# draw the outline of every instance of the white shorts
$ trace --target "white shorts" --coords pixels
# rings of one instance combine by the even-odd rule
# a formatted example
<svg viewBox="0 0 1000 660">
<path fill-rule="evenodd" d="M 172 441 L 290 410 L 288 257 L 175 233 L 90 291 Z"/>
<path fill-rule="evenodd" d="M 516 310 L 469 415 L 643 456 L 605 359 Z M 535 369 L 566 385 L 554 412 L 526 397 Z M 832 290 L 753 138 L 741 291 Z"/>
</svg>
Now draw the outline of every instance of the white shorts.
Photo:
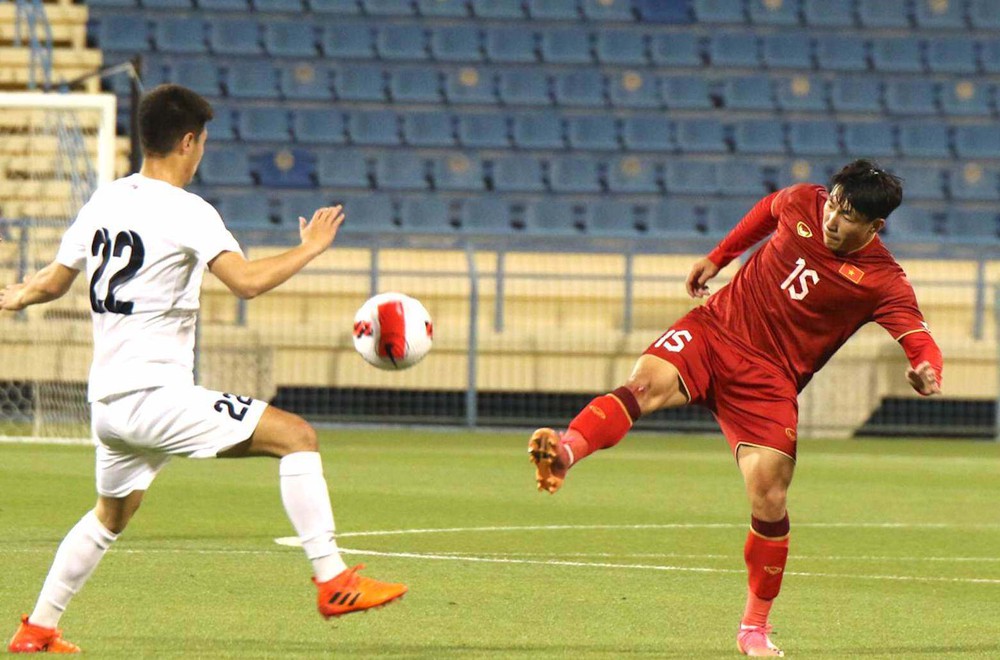
<svg viewBox="0 0 1000 660">
<path fill-rule="evenodd" d="M 108 497 L 123 497 L 135 490 L 146 490 L 162 467 L 174 456 L 197 458 L 213 458 L 220 452 L 250 438 L 268 404 L 251 398 L 209 390 L 199 386 L 183 385 L 142 390 L 108 398 L 92 403 L 92 433 L 96 446 L 96 478 L 98 494 Z"/>
</svg>

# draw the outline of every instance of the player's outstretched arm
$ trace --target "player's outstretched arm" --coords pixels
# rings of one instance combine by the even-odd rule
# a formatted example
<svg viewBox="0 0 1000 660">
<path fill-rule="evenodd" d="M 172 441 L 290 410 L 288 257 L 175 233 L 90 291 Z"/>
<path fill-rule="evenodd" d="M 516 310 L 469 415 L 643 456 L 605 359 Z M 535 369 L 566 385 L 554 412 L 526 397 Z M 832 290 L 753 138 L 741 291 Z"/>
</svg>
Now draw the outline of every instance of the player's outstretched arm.
<svg viewBox="0 0 1000 660">
<path fill-rule="evenodd" d="M 699 298 L 709 296 L 710 292 L 707 282 L 719 273 L 720 268 L 707 257 L 704 257 L 696 262 L 692 267 L 686 281 L 686 288 L 690 297 L 695 298 Z"/>
<path fill-rule="evenodd" d="M 9 285 L 0 290 L 0 310 L 9 311 L 19 311 L 30 305 L 48 302 L 56 299 L 68 292 L 80 271 L 68 267 L 57 262 L 53 262 L 33 275 L 26 276 L 22 283 Z"/>
<path fill-rule="evenodd" d="M 913 367 L 909 367 L 906 372 L 906 377 L 912 387 L 920 394 L 926 396 L 941 394 L 942 392 L 937 371 L 929 361 L 924 361 Z"/>
<path fill-rule="evenodd" d="M 236 252 L 223 252 L 209 263 L 209 268 L 237 297 L 249 299 L 266 292 L 285 282 L 331 245 L 339 228 L 345 219 L 342 207 L 338 206 L 317 209 L 310 221 L 299 217 L 301 245 L 275 256 L 257 260 L 247 260 Z"/>
</svg>

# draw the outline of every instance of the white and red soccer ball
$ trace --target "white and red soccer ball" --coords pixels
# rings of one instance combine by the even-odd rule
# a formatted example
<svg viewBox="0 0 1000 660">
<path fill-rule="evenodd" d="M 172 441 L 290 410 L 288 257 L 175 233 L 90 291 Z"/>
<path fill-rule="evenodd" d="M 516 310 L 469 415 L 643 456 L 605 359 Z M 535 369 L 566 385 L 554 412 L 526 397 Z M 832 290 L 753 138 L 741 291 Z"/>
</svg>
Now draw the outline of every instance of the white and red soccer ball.
<svg viewBox="0 0 1000 660">
<path fill-rule="evenodd" d="M 399 370 L 408 368 L 419 362 L 431 349 L 433 338 L 433 326 L 429 313 L 418 300 L 400 293 L 390 292 L 376 295 L 365 302 L 359 309 L 354 317 L 353 336 L 355 349 L 368 362 L 378 368 L 388 370 Z"/>
</svg>

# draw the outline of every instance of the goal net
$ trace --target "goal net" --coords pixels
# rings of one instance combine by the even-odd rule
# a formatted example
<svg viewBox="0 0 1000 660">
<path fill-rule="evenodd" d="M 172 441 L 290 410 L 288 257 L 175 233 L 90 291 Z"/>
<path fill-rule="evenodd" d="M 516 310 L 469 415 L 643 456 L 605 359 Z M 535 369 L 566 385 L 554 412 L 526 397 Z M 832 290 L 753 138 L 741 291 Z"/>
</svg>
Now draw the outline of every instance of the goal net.
<svg viewBox="0 0 1000 660">
<path fill-rule="evenodd" d="M 109 94 L 54 94 L 30 92 L 0 92 L 0 286 L 23 280 L 50 262 L 56 254 L 62 234 L 98 184 L 112 180 L 116 170 L 115 97 Z M 0 313 L 0 439 L 86 442 L 89 437 L 89 410 L 84 393 L 92 354 L 91 324 L 85 278 L 80 277 L 69 294 L 54 303 L 30 308 L 20 313 Z"/>
</svg>

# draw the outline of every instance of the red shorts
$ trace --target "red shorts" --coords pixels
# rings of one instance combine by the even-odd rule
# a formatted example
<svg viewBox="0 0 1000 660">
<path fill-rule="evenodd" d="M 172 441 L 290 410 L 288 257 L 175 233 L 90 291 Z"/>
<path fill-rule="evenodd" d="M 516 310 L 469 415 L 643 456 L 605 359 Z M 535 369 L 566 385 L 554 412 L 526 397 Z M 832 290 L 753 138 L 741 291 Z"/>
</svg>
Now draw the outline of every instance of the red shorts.
<svg viewBox="0 0 1000 660">
<path fill-rule="evenodd" d="M 704 406 L 714 414 L 734 453 L 743 445 L 771 448 L 796 460 L 797 390 L 793 381 L 773 365 L 743 351 L 726 341 L 725 335 L 708 319 L 701 308 L 696 308 L 683 317 L 644 352 L 665 360 L 677 368 L 691 403 Z"/>
</svg>

